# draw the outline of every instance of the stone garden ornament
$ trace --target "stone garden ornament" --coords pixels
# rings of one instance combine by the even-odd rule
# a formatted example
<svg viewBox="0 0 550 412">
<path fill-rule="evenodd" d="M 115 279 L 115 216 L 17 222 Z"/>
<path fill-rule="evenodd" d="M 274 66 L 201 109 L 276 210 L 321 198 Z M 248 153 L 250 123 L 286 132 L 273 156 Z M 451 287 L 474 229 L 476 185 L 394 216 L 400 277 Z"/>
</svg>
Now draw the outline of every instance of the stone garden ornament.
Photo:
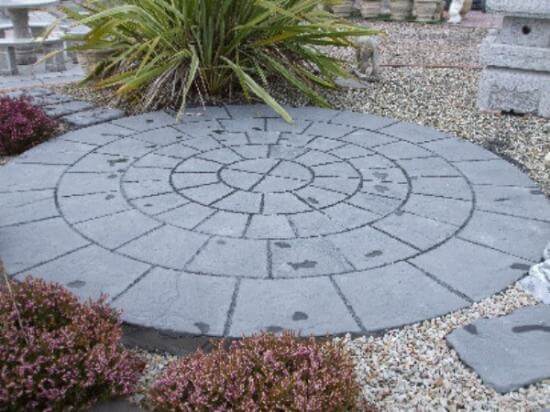
<svg viewBox="0 0 550 412">
<path fill-rule="evenodd" d="M 452 0 L 449 9 L 449 23 L 456 24 L 460 23 L 465 15 L 471 10 L 472 6 L 472 0 Z"/>
<path fill-rule="evenodd" d="M 550 304 L 550 242 L 544 250 L 543 257 L 544 261 L 536 265 L 532 266 L 529 272 L 529 276 L 523 279 L 521 282 L 522 287 L 536 298 L 546 304 Z"/>
<path fill-rule="evenodd" d="M 356 43 L 357 47 L 356 52 L 357 67 L 354 71 L 354 73 L 361 81 L 378 81 L 380 78 L 380 59 L 378 47 L 379 43 L 379 36 L 366 36 L 357 38 Z"/>
</svg>

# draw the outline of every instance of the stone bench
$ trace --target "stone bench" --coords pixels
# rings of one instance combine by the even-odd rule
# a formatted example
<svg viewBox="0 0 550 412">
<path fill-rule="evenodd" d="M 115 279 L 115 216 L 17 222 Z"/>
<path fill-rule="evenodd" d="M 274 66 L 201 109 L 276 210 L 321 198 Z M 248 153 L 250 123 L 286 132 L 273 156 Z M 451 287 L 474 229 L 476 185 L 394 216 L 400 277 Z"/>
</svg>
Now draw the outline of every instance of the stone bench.
<svg viewBox="0 0 550 412">
<path fill-rule="evenodd" d="M 47 72 L 58 72 L 66 70 L 64 54 L 63 55 L 64 43 L 62 37 L 51 37 L 46 39 L 41 38 L 31 39 L 0 38 L 0 51 L 3 51 L 4 56 L 0 60 L 0 74 L 5 75 L 16 75 L 18 72 L 16 61 L 16 48 L 28 46 L 43 47 L 46 55 L 58 50 L 59 52 L 49 57 L 45 61 Z"/>
</svg>

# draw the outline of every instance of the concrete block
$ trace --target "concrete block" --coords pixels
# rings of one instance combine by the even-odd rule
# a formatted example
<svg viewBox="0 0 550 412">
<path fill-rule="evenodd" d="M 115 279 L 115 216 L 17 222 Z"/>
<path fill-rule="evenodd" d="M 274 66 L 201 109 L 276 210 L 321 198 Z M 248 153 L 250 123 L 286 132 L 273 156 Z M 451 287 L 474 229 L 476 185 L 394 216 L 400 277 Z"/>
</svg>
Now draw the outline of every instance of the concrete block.
<svg viewBox="0 0 550 412">
<path fill-rule="evenodd" d="M 515 16 L 540 18 L 543 17 L 550 17 L 550 2 L 547 0 L 487 0 L 487 10 L 493 13 L 497 13 Z"/>
<path fill-rule="evenodd" d="M 537 114 L 544 117 L 550 117 L 550 73 L 531 72 L 527 72 L 516 70 L 507 70 L 500 68 L 487 68 L 483 73 L 480 82 L 478 96 L 478 106 L 483 110 L 513 111 L 519 113 L 528 113 Z"/>
</svg>

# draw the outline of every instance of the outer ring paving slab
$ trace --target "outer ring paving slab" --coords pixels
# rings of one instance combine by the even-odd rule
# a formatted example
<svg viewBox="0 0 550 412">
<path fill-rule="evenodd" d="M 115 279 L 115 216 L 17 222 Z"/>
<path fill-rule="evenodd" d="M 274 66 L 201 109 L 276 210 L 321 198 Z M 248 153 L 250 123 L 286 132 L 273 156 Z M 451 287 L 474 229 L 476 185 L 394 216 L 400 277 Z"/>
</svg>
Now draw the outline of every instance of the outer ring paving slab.
<svg viewBox="0 0 550 412">
<path fill-rule="evenodd" d="M 238 336 L 264 330 L 292 329 L 315 335 L 374 332 L 442 315 L 494 294 L 522 276 L 537 260 L 550 235 L 550 204 L 533 182 L 516 168 L 483 148 L 428 128 L 370 115 L 310 108 L 288 109 L 296 122 L 287 125 L 264 106 L 226 106 L 189 111 L 181 122 L 162 112 L 126 118 L 75 131 L 38 146 L 0 168 L 0 253 L 8 270 L 19 280 L 28 274 L 64 284 L 84 299 L 106 293 L 128 323 L 193 335 Z"/>
</svg>

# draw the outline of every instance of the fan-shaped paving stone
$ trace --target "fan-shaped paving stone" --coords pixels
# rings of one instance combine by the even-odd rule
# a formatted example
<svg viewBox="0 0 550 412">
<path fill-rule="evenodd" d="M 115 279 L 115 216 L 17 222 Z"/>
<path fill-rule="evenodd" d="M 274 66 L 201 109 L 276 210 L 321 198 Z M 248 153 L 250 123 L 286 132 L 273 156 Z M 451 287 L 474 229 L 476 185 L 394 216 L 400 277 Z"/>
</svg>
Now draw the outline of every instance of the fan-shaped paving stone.
<svg viewBox="0 0 550 412">
<path fill-rule="evenodd" d="M 308 108 L 290 109 L 296 123 L 288 125 L 263 106 L 229 106 L 190 111 L 181 122 L 163 112 L 119 119 L 70 133 L 32 149 L 0 170 L 0 253 L 9 271 L 19 279 L 28 273 L 64 284 L 83 298 L 109 294 L 112 304 L 123 309 L 126 322 L 181 333 L 234 336 L 264 330 L 296 329 L 305 334 L 367 333 L 439 316 L 496 293 L 523 275 L 538 258 L 550 234 L 550 210 L 548 202 L 530 179 L 513 166 L 480 147 L 424 127 L 365 114 Z"/>
</svg>

